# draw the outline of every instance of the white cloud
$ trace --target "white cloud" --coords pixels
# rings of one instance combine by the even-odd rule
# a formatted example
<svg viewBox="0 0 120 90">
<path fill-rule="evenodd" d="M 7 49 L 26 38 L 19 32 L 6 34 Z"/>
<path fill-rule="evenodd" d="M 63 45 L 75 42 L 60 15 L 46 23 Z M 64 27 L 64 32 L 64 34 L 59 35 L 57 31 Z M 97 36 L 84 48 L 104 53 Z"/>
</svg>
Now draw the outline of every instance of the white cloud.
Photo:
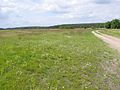
<svg viewBox="0 0 120 90">
<path fill-rule="evenodd" d="M 5 18 L 6 15 L 6 17 L 10 23 L 9 22 L 9 26 L 15 26 L 17 22 L 17 25 L 23 25 L 23 23 L 27 25 L 29 24 L 32 25 L 48 25 L 62 23 L 66 23 L 77 22 L 75 23 L 82 22 L 97 22 L 106 21 L 110 19 L 116 18 L 120 18 L 120 14 L 119 10 L 120 6 L 120 1 L 118 0 L 0 0 L 0 20 L 4 20 L 3 17 Z M 7 21 L 3 23 L 5 24 L 8 23 Z M 13 23 L 12 25 L 10 24 Z M 31 20 L 32 18 L 32 22 Z M 25 23 L 26 22 L 28 23 Z"/>
</svg>

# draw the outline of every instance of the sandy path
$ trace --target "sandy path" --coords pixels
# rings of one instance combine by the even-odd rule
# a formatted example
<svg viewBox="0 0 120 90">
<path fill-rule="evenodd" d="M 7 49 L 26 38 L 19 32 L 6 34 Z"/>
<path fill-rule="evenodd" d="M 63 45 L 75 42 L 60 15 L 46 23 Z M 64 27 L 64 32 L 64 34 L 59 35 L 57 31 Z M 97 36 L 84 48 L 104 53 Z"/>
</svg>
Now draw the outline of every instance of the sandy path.
<svg viewBox="0 0 120 90">
<path fill-rule="evenodd" d="M 120 53 L 120 39 L 109 35 L 103 34 L 97 31 L 92 31 L 93 34 L 97 37 L 101 39 L 105 42 L 109 44 L 108 45 L 112 48 L 113 48 L 119 51 Z"/>
<path fill-rule="evenodd" d="M 104 71 L 104 75 L 108 75 L 110 77 L 106 77 L 106 81 L 105 85 L 107 85 L 108 89 L 109 90 L 120 90 L 120 84 L 117 82 L 117 83 L 113 81 L 118 81 L 120 80 L 120 69 L 119 64 L 120 66 L 120 61 L 116 59 L 112 59 L 114 60 L 106 61 L 102 62 L 101 65 Z M 95 36 L 99 38 L 108 44 L 110 47 L 115 49 L 119 51 L 120 53 L 120 39 L 109 35 L 103 34 L 98 31 L 92 31 L 92 32 Z"/>
</svg>

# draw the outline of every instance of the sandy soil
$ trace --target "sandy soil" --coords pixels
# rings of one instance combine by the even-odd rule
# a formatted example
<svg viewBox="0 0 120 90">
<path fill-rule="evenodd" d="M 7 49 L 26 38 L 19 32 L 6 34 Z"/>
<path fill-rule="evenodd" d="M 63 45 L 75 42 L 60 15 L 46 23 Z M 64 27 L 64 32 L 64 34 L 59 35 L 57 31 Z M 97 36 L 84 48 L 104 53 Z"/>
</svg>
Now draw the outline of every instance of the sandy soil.
<svg viewBox="0 0 120 90">
<path fill-rule="evenodd" d="M 98 31 L 92 31 L 93 34 L 97 37 L 101 39 L 105 42 L 109 44 L 108 45 L 112 48 L 113 48 L 119 51 L 120 53 L 120 39 L 109 35 L 103 34 Z"/>
</svg>

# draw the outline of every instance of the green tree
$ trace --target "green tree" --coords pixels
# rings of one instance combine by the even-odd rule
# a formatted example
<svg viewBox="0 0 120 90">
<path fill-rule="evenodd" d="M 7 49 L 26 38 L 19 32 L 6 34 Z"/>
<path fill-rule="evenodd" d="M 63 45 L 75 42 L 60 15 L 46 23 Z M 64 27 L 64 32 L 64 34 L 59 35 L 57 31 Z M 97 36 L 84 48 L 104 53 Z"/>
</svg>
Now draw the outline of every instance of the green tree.
<svg viewBox="0 0 120 90">
<path fill-rule="evenodd" d="M 119 29 L 120 27 L 120 20 L 119 19 L 115 19 L 111 21 L 111 28 L 114 29 Z"/>
<path fill-rule="evenodd" d="M 110 23 L 109 21 L 105 23 L 105 28 L 110 29 L 111 27 L 111 21 Z"/>
</svg>

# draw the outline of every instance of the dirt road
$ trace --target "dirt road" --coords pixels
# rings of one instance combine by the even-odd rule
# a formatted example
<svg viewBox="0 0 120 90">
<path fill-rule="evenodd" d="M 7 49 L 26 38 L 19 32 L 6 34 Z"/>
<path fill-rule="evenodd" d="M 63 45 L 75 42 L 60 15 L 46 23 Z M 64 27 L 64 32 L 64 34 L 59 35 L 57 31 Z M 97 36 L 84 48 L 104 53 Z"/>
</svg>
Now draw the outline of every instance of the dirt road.
<svg viewBox="0 0 120 90">
<path fill-rule="evenodd" d="M 92 31 L 93 34 L 97 37 L 101 39 L 105 42 L 109 44 L 108 45 L 112 48 L 113 48 L 119 51 L 120 53 L 120 39 L 109 35 L 103 34 L 98 31 Z"/>
</svg>

